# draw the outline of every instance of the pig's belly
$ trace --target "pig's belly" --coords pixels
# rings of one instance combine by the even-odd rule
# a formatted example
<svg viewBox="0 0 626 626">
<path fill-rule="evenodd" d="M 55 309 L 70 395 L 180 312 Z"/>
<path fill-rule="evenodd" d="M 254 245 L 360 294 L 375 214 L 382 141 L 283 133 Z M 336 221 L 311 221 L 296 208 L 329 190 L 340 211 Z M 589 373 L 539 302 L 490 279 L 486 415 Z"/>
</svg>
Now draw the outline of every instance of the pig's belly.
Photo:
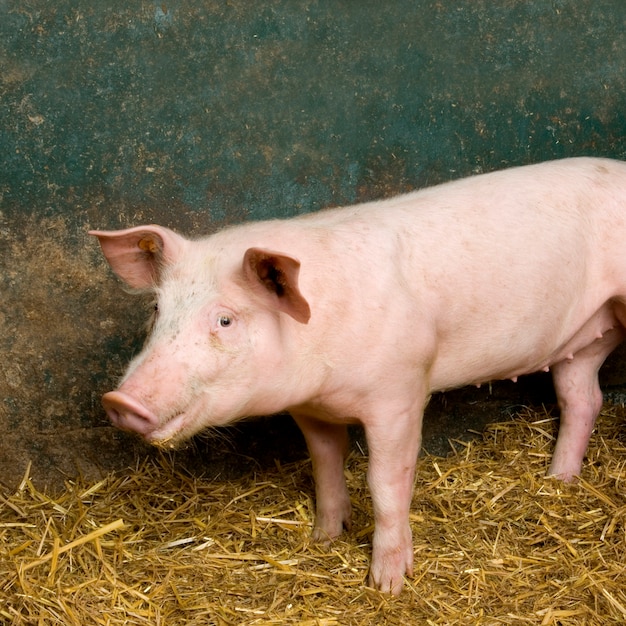
<svg viewBox="0 0 626 626">
<path fill-rule="evenodd" d="M 564 342 L 560 342 L 558 337 L 544 339 L 535 345 L 527 345 L 517 353 L 502 355 L 502 359 L 497 363 L 490 364 L 486 359 L 474 372 L 466 371 L 464 380 L 450 381 L 438 386 L 435 390 L 441 390 L 455 388 L 467 385 L 480 385 L 495 380 L 510 379 L 514 381 L 520 376 L 540 371 L 548 371 L 551 366 L 564 360 L 573 360 L 579 351 L 589 346 L 603 337 L 605 333 L 621 325 L 614 311 L 615 303 L 607 302 L 585 321 L 576 325 L 570 333 L 565 333 L 568 338 Z"/>
<path fill-rule="evenodd" d="M 557 363 L 565 359 L 573 359 L 580 350 L 603 338 L 605 333 L 620 325 L 618 320 L 610 303 L 607 303 L 601 308 L 579 328 L 567 343 L 562 347 L 551 357 L 546 365 L 547 366 Z"/>
</svg>

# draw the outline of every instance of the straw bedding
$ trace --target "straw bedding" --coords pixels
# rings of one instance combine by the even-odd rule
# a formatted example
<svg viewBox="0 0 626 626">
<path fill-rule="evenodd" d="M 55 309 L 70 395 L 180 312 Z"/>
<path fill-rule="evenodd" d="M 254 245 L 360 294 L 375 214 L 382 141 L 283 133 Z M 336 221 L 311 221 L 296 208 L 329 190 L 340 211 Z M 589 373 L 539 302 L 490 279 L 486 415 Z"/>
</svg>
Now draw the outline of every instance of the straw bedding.
<svg viewBox="0 0 626 626">
<path fill-rule="evenodd" d="M 527 410 L 510 422 L 493 424 L 474 442 L 453 442 L 457 452 L 446 459 L 427 457 L 419 459 L 411 518 L 415 552 L 415 572 L 400 598 L 389 598 L 364 586 L 371 554 L 371 503 L 365 480 L 366 458 L 357 451 L 350 456 L 346 471 L 354 506 L 354 529 L 326 548 L 308 540 L 314 512 L 309 462 L 304 461 L 228 482 L 193 477 L 165 455 L 96 483 L 68 482 L 63 494 L 51 496 L 36 490 L 27 474 L 16 492 L 0 494 L 0 623 L 15 625 L 185 625 L 296 624 L 315 626 L 386 624 L 527 624 L 550 625 L 625 623 L 626 609 L 623 570 L 626 559 L 625 437 L 623 408 L 604 407 L 591 443 L 581 482 L 574 486 L 543 478 L 554 443 L 556 420 L 548 413 Z"/>
</svg>

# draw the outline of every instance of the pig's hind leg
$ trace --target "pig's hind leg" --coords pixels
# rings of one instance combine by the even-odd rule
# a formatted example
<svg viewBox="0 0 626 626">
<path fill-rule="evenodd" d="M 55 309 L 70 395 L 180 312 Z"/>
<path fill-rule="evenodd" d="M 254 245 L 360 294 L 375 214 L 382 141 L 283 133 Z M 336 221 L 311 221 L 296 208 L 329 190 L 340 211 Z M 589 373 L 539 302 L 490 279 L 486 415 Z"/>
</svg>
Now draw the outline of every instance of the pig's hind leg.
<svg viewBox="0 0 626 626">
<path fill-rule="evenodd" d="M 351 504 L 344 473 L 344 463 L 349 447 L 348 431 L 346 425 L 330 423 L 296 413 L 291 414 L 303 433 L 311 457 L 316 496 L 316 517 L 313 535 L 313 540 L 327 542 L 339 536 L 345 528 L 351 528 Z"/>
<path fill-rule="evenodd" d="M 553 379 L 560 411 L 560 425 L 556 444 L 548 475 L 570 482 L 580 475 L 583 461 L 596 419 L 602 406 L 602 394 L 598 380 L 598 371 L 606 358 L 624 338 L 624 331 L 620 326 L 605 332 L 603 336 L 576 353 L 573 359 L 562 361 L 552 366 Z"/>
</svg>

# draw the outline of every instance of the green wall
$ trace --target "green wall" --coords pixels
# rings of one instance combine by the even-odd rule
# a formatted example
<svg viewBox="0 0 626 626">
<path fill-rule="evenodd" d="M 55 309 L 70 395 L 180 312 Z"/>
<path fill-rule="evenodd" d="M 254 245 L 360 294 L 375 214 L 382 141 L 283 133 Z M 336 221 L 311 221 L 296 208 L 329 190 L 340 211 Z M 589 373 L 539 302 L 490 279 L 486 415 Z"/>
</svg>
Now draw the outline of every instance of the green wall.
<svg viewBox="0 0 626 626">
<path fill-rule="evenodd" d="M 626 3 L 622 0 L 489 0 L 372 2 L 368 1 L 158 2 L 14 1 L 0 1 L 0 291 L 3 301 L 0 307 L 0 426 L 5 434 L 6 451 L 0 451 L 0 481 L 10 482 L 32 458 L 37 476 L 119 465 L 136 452 L 132 441 L 108 428 L 99 406 L 99 394 L 111 386 L 141 339 L 144 308 L 120 290 L 85 233 L 88 228 L 116 228 L 154 221 L 189 232 L 209 232 L 232 221 L 282 216 L 384 196 L 466 175 L 513 165 L 582 154 L 626 158 Z"/>
</svg>

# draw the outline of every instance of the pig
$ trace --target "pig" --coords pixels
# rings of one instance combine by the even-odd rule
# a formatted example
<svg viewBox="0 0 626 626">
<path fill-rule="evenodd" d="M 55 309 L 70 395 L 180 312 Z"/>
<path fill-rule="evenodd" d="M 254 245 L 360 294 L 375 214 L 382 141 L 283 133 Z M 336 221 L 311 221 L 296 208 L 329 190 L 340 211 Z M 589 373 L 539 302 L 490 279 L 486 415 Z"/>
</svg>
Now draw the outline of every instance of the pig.
<svg viewBox="0 0 626 626">
<path fill-rule="evenodd" d="M 626 323 L 626 163 L 608 159 L 579 157 L 523 166 L 462 179 L 380 201 L 322 211 L 285 220 L 251 221 L 192 241 L 160 225 L 140 226 L 119 231 L 93 231 L 114 273 L 132 289 L 153 291 L 157 302 L 151 330 L 141 353 L 133 359 L 117 390 L 104 394 L 102 402 L 112 423 L 158 445 L 172 446 L 207 427 L 228 424 L 243 417 L 289 411 L 302 431 L 312 459 L 316 501 L 315 540 L 330 541 L 351 525 L 351 504 L 343 470 L 349 444 L 347 424 L 363 425 L 369 452 L 367 479 L 372 499 L 375 526 L 368 584 L 384 592 L 400 594 L 405 576 L 412 576 L 414 559 L 409 514 L 424 408 L 432 393 L 540 371 L 551 371 L 560 410 L 560 428 L 548 474 L 569 482 L 579 476 L 587 445 L 603 400 L 597 373 L 608 354 L 623 340 Z"/>
</svg>

